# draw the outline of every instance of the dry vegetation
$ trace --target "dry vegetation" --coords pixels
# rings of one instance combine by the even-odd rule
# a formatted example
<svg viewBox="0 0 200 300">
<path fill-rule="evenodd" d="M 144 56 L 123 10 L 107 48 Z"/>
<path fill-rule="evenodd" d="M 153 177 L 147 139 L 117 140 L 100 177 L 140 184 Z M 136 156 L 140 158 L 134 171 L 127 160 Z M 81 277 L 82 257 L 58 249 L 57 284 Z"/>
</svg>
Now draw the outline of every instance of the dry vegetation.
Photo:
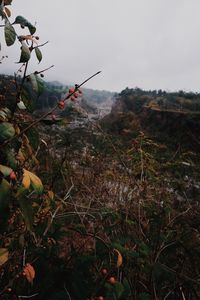
<svg viewBox="0 0 200 300">
<path fill-rule="evenodd" d="M 68 128 L 66 117 L 62 122 L 49 126 L 39 122 L 49 115 L 54 123 L 55 119 L 54 113 L 60 110 L 65 111 L 66 102 L 76 99 L 81 94 L 80 85 L 66 91 L 66 96 L 62 99 L 39 119 L 35 119 L 27 111 L 32 109 L 35 100 L 41 93 L 43 86 L 41 76 L 46 70 L 37 70 L 33 73 L 28 74 L 28 65 L 34 51 L 39 63 L 43 57 L 40 49 L 44 44 L 38 44 L 38 38 L 35 34 L 36 28 L 23 17 L 19 16 L 12 23 L 10 19 L 11 12 L 10 7 L 12 0 L 1 1 L 0 13 L 7 46 L 11 46 L 18 40 L 20 47 L 20 67 L 14 77 L 1 78 L 0 107 L 0 270 L 0 299 L 6 300 L 23 299 L 113 300 L 148 300 L 199 299 L 200 282 L 199 195 L 200 184 L 199 171 L 199 140 L 194 119 L 180 123 L 172 127 L 173 119 L 143 110 L 143 106 L 148 99 L 146 95 L 139 98 L 134 95 L 123 93 L 118 101 L 111 114 L 100 123 L 89 120 L 83 127 Z M 161 126 L 156 126 L 159 119 Z"/>
</svg>

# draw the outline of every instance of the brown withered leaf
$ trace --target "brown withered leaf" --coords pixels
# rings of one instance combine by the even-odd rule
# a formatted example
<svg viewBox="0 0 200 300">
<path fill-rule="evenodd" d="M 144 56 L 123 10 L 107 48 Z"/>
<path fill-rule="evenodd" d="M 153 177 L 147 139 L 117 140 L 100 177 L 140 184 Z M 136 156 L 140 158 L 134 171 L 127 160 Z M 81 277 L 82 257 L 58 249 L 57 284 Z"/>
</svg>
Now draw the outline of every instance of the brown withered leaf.
<svg viewBox="0 0 200 300">
<path fill-rule="evenodd" d="M 11 17 L 11 13 L 10 8 L 9 10 L 6 6 L 4 9 L 7 16 L 7 17 Z"/>
<path fill-rule="evenodd" d="M 32 284 L 35 277 L 35 271 L 32 265 L 28 263 L 27 263 L 24 268 L 23 271 L 28 282 Z"/>
</svg>

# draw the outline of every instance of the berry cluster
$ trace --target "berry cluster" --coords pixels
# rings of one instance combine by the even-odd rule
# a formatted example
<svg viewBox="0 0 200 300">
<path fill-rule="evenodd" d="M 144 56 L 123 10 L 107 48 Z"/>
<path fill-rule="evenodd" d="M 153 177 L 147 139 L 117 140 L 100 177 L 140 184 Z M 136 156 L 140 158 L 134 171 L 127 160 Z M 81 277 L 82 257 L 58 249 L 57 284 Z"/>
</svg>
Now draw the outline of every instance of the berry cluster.
<svg viewBox="0 0 200 300">
<path fill-rule="evenodd" d="M 70 88 L 68 94 L 66 98 L 61 100 L 58 102 L 58 106 L 60 109 L 64 109 L 65 105 L 65 101 L 68 99 L 72 100 L 70 101 L 75 101 L 76 99 L 82 95 L 82 91 L 80 89 L 74 88 Z"/>
<path fill-rule="evenodd" d="M 108 283 L 111 285 L 115 285 L 117 282 L 117 280 L 115 276 L 110 276 L 110 272 L 105 268 L 104 267 L 101 271 L 101 274 L 107 282 Z M 101 295 L 97 297 L 97 300 L 105 300 L 105 297 Z"/>
</svg>

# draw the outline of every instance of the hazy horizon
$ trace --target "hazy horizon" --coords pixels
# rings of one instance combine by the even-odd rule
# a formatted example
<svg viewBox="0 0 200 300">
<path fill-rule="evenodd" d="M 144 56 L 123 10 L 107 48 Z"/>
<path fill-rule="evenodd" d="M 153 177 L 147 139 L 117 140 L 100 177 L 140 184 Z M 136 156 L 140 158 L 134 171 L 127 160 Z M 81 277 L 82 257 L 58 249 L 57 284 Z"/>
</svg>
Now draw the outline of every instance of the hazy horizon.
<svg viewBox="0 0 200 300">
<path fill-rule="evenodd" d="M 41 1 L 13 0 L 11 22 L 18 15 L 22 15 L 32 23 L 37 22 L 37 34 L 40 38 L 39 43 L 50 42 L 41 49 L 43 53 L 43 60 L 39 66 L 34 58 L 29 71 L 40 70 L 54 64 L 54 68 L 45 73 L 45 80 L 50 81 L 56 80 L 63 83 L 72 82 L 79 83 L 99 70 L 103 72 L 86 85 L 88 88 L 118 92 L 128 87 L 133 88 L 137 86 L 143 89 L 161 89 L 169 91 L 176 91 L 181 90 L 199 92 L 200 63 L 199 61 L 200 43 L 198 31 L 200 27 L 200 20 L 198 14 L 200 10 L 200 2 L 196 0 L 189 1 L 185 0 L 170 0 L 166 1 L 154 0 L 128 0 L 122 1 L 118 0 L 100 1 L 86 0 L 82 2 L 75 0 L 60 0 L 57 5 L 46 0 Z M 3 41 L 3 28 L 0 29 L 2 45 L 1 55 L 8 55 L 9 59 L 1 65 L 1 73 L 13 73 L 17 67 L 15 63 L 19 58 L 20 54 L 19 43 L 8 49 Z M 17 28 L 18 32 L 24 33 L 27 31 Z"/>
</svg>

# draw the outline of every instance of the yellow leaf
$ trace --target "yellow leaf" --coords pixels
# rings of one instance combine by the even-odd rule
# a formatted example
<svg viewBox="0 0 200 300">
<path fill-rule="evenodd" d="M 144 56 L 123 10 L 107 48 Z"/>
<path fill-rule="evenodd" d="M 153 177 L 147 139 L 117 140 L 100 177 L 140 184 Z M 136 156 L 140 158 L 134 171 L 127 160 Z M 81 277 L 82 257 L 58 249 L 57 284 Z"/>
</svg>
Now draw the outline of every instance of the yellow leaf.
<svg viewBox="0 0 200 300">
<path fill-rule="evenodd" d="M 0 266 L 4 264 L 6 261 L 7 263 L 9 253 L 7 249 L 5 248 L 0 248 Z"/>
<path fill-rule="evenodd" d="M 20 129 L 16 124 L 15 129 L 15 131 L 17 135 L 20 134 Z M 6 8 L 5 7 L 5 9 L 6 9 Z"/>
<path fill-rule="evenodd" d="M 25 145 L 26 149 L 27 148 L 29 156 L 31 157 L 36 164 L 40 164 L 39 163 L 35 156 L 33 152 L 33 150 L 30 144 L 28 137 L 25 135 L 24 134 L 25 141 L 24 139 Z"/>
<path fill-rule="evenodd" d="M 7 177 L 8 176 L 10 175 L 13 170 L 10 168 L 6 166 L 2 165 L 0 165 L 0 171 L 3 175 Z"/>
<path fill-rule="evenodd" d="M 35 277 L 35 271 L 32 265 L 28 263 L 27 263 L 23 270 L 23 271 L 25 274 L 25 276 L 29 283 L 30 282 L 32 284 Z"/>
<path fill-rule="evenodd" d="M 23 168 L 24 173 L 23 178 L 24 181 L 24 178 L 29 177 L 30 182 L 35 190 L 36 192 L 41 193 L 43 190 L 43 185 L 39 177 L 34 174 L 31 172 L 24 169 Z"/>
<path fill-rule="evenodd" d="M 30 145 L 28 137 L 25 135 L 24 136 L 25 140 L 25 144 L 29 153 L 30 157 L 31 156 L 33 155 L 33 151 L 31 145 Z"/>
<path fill-rule="evenodd" d="M 23 180 L 22 181 L 22 185 L 27 189 L 29 189 L 31 182 L 30 177 L 28 173 L 24 171 Z"/>
<path fill-rule="evenodd" d="M 120 252 L 116 249 L 114 249 L 114 252 L 116 252 L 118 256 L 117 259 L 117 268 L 118 268 L 122 265 L 123 261 L 123 258 Z"/>
<path fill-rule="evenodd" d="M 23 153 L 21 149 L 20 148 L 16 157 L 18 161 L 19 159 L 20 162 L 24 162 L 25 160 L 24 154 Z"/>
<path fill-rule="evenodd" d="M 48 196 L 52 201 L 54 199 L 54 195 L 53 191 L 48 191 Z"/>
</svg>

